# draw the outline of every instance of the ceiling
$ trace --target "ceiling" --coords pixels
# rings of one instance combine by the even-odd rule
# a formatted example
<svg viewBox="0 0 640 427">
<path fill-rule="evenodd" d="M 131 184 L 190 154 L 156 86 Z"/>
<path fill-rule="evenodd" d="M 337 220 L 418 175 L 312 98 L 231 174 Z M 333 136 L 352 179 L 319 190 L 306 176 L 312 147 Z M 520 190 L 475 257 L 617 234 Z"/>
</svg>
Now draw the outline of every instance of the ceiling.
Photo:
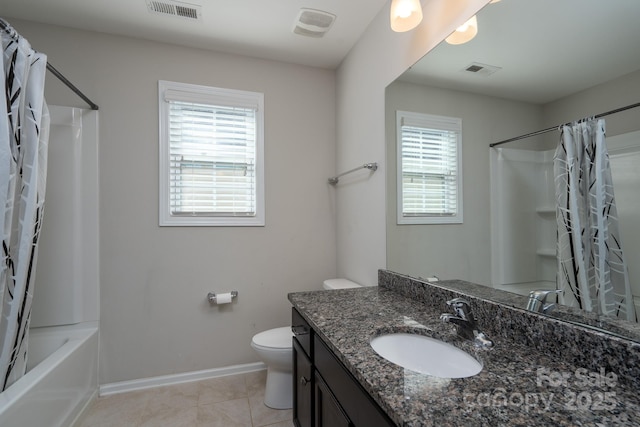
<svg viewBox="0 0 640 427">
<path fill-rule="evenodd" d="M 150 13 L 144 0 L 1 0 L 0 16 L 10 23 L 13 18 L 80 29 L 133 37 L 186 46 L 331 69 L 336 68 L 375 17 L 386 4 L 386 0 L 188 0 L 180 3 L 201 6 L 201 19 L 196 20 L 173 16 Z M 337 16 L 330 30 L 321 38 L 306 37 L 292 33 L 295 19 L 302 7 L 331 13 Z"/>
<path fill-rule="evenodd" d="M 401 80 L 539 104 L 550 102 L 640 69 L 640 24 L 640 0 L 503 0 L 497 3 L 488 5 L 478 13 L 478 35 L 466 44 L 454 46 L 443 42 L 403 75 Z M 489 75 L 464 71 L 473 62 L 499 67 L 498 71 Z"/>
</svg>

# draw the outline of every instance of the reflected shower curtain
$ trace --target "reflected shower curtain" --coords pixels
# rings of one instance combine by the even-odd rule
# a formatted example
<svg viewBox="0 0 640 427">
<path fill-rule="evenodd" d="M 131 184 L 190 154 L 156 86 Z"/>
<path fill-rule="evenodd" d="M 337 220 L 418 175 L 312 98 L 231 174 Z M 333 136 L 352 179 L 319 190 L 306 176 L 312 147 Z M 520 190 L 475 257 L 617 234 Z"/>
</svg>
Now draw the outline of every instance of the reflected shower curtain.
<svg viewBox="0 0 640 427">
<path fill-rule="evenodd" d="M 628 273 L 621 247 L 617 213 L 614 197 L 611 173 L 605 139 L 605 120 L 590 119 L 562 126 L 560 143 L 555 153 L 554 166 L 556 200 L 558 276 L 558 288 L 565 291 L 560 302 L 590 311 L 635 321 L 636 316 L 629 284 Z"/>
<path fill-rule="evenodd" d="M 0 69 L 4 96 L 0 104 L 0 216 L 3 220 L 0 229 L 2 244 L 2 261 L 0 271 L 0 390 L 4 390 L 23 375 L 26 369 L 27 343 L 39 236 L 41 227 L 46 179 L 47 147 L 49 127 L 49 118 L 44 96 L 44 85 L 46 69 L 46 56 L 33 51 L 28 42 L 3 21 L 0 33 L 2 48 L 2 65 Z"/>
</svg>

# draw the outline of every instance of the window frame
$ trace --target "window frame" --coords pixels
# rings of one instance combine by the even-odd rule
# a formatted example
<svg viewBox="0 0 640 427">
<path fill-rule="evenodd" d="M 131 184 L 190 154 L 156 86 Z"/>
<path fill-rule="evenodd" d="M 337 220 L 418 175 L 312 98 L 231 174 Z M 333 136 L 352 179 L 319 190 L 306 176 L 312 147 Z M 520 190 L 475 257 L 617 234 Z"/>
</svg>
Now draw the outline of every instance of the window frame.
<svg viewBox="0 0 640 427">
<path fill-rule="evenodd" d="M 396 180 L 397 186 L 396 191 L 397 225 L 426 224 L 463 224 L 463 199 L 462 154 L 462 122 L 460 118 L 397 110 L 396 115 L 396 156 L 397 166 Z M 454 215 L 425 213 L 418 215 L 405 215 L 403 209 L 403 196 L 402 133 L 402 128 L 405 121 L 410 122 L 412 126 L 445 131 L 456 133 L 456 203 L 457 211 Z"/>
<path fill-rule="evenodd" d="M 158 85 L 159 115 L 159 226 L 265 226 L 264 165 L 264 94 L 262 93 L 159 80 Z M 256 203 L 254 215 L 239 215 L 219 213 L 213 214 L 172 215 L 170 204 L 170 167 L 171 163 L 170 154 L 169 123 L 170 101 L 180 101 L 216 105 L 256 108 L 256 126 L 255 191 Z"/>
</svg>

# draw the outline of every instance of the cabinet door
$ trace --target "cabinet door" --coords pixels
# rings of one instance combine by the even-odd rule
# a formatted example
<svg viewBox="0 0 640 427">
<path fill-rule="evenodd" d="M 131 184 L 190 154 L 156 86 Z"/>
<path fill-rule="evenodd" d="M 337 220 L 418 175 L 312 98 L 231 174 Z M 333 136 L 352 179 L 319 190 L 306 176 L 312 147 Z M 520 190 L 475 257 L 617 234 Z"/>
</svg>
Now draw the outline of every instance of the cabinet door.
<svg viewBox="0 0 640 427">
<path fill-rule="evenodd" d="M 340 406 L 332 393 L 318 374 L 316 372 L 315 377 L 315 427 L 351 427 L 352 425 Z"/>
<path fill-rule="evenodd" d="M 296 339 L 293 337 L 293 394 L 294 398 L 293 407 L 293 416 L 294 422 L 297 427 L 313 427 L 313 380 L 312 365 L 309 359 Z"/>
<path fill-rule="evenodd" d="M 360 427 L 391 427 L 396 425 L 389 418 L 341 363 L 334 354 L 318 336 L 314 335 L 313 353 L 314 369 L 330 389 L 343 410 L 353 425 Z"/>
</svg>

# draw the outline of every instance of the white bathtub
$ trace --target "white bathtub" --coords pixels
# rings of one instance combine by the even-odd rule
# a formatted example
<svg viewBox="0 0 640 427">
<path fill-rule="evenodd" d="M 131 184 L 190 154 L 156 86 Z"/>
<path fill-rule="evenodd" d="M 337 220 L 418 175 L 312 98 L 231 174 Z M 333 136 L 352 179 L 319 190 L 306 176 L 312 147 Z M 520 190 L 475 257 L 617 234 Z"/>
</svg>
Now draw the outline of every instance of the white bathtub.
<svg viewBox="0 0 640 427">
<path fill-rule="evenodd" d="M 69 427 L 90 401 L 97 396 L 98 322 L 84 322 L 76 325 L 35 328 L 30 330 L 29 341 L 28 372 L 0 395 L 0 427 Z"/>
</svg>

